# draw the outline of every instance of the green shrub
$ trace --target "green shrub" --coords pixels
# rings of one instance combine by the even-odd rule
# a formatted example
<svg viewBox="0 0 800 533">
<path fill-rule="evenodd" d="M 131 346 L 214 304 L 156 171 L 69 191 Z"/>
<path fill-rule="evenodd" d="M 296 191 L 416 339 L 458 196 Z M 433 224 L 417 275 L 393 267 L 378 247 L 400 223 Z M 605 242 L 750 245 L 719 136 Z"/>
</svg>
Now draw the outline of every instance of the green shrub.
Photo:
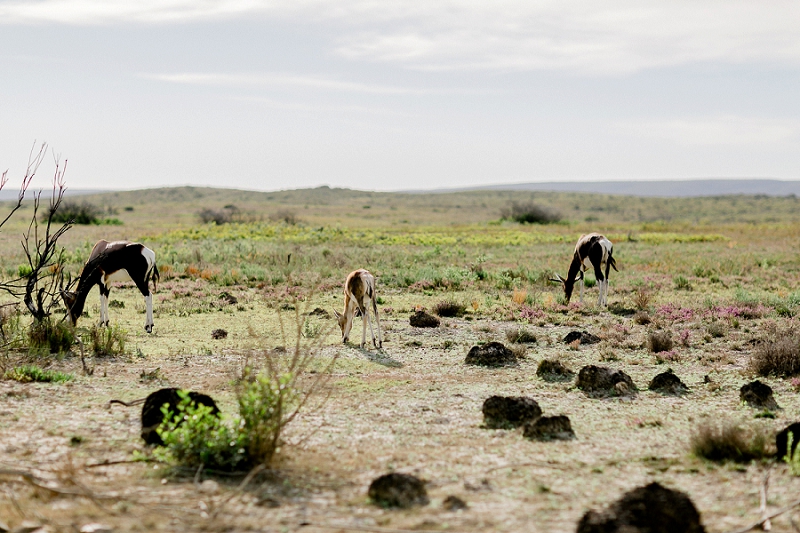
<svg viewBox="0 0 800 533">
<path fill-rule="evenodd" d="M 237 424 L 229 425 L 212 413 L 212 407 L 192 403 L 187 391 L 178 391 L 181 399 L 176 412 L 172 412 L 166 404 L 162 407 L 165 422 L 156 430 L 166 445 L 155 453 L 162 458 L 182 465 L 194 467 L 201 465 L 211 469 L 230 471 L 249 466 L 246 435 Z"/>
<path fill-rule="evenodd" d="M 89 330 L 89 334 L 92 350 L 94 354 L 99 356 L 112 355 L 120 355 L 125 353 L 125 346 L 127 339 L 127 331 L 116 325 L 109 327 L 102 327 L 94 326 Z"/>
<path fill-rule="evenodd" d="M 75 341 L 75 330 L 73 326 L 65 321 L 56 321 L 49 317 L 45 317 L 45 319 L 38 321 L 34 321 L 31 325 L 28 332 L 29 348 L 32 353 L 64 353 L 70 350 Z"/>
<path fill-rule="evenodd" d="M 52 222 L 62 224 L 72 221 L 75 224 L 84 225 L 95 224 L 99 223 L 102 210 L 98 207 L 85 201 L 80 203 L 66 200 L 59 205 L 57 209 L 52 215 Z M 51 214 L 48 210 L 44 215 L 45 220 Z"/>
<path fill-rule="evenodd" d="M 501 211 L 501 218 L 515 221 L 519 223 L 538 224 L 547 224 L 559 222 L 562 218 L 560 213 L 553 209 L 531 202 L 511 202 L 511 204 Z"/>
<path fill-rule="evenodd" d="M 65 382 L 75 378 L 72 374 L 48 370 L 44 370 L 37 366 L 33 365 L 17 367 L 5 372 L 4 378 L 14 380 L 20 382 L 57 382 L 55 383 Z"/>
<path fill-rule="evenodd" d="M 689 281 L 685 276 L 681 275 L 676 275 L 673 280 L 676 290 L 692 290 L 692 287 Z"/>
<path fill-rule="evenodd" d="M 28 278 L 32 273 L 32 268 L 29 264 L 18 265 L 17 273 L 20 279 L 21 278 Z"/>
</svg>

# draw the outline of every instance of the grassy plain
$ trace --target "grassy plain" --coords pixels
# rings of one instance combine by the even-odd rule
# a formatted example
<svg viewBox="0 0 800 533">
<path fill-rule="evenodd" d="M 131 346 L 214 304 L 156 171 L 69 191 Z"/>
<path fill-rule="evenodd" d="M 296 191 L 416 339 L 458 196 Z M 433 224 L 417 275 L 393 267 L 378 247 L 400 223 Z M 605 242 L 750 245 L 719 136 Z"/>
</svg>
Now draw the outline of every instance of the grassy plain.
<svg viewBox="0 0 800 533">
<path fill-rule="evenodd" d="M 155 298 L 155 332 L 144 334 L 144 299 L 129 285 L 112 290 L 111 322 L 128 332 L 125 356 L 93 358 L 94 375 L 84 375 L 77 356 L 39 358 L 12 351 L 3 360 L 8 368 L 32 363 L 76 375 L 65 383 L 0 382 L 0 469 L 29 469 L 61 488 L 91 488 L 97 499 L 61 495 L 1 478 L 0 517 L 12 526 L 34 519 L 58 531 L 75 531 L 90 521 L 108 524 L 116 531 L 329 531 L 334 530 L 571 531 L 586 509 L 605 506 L 625 491 L 653 480 L 689 493 L 710 532 L 725 532 L 758 519 L 759 491 L 766 469 L 772 470 L 768 504 L 774 509 L 797 498 L 800 480 L 780 463 L 716 464 L 691 456 L 690 437 L 700 424 L 728 420 L 775 432 L 799 417 L 800 397 L 791 379 L 765 378 L 783 409 L 764 418 L 739 402 L 739 387 L 754 378 L 747 368 L 755 343 L 796 322 L 800 302 L 800 199 L 751 197 L 651 199 L 565 193 L 474 192 L 428 195 L 373 193 L 324 188 L 266 193 L 188 187 L 104 194 L 86 198 L 121 219 L 122 226 L 75 226 L 64 238 L 70 272 L 77 274 L 96 239 L 139 240 L 156 251 L 161 278 Z M 232 384 L 248 354 L 283 345 L 277 313 L 291 315 L 294 304 L 305 310 L 342 308 L 341 283 L 348 272 L 361 266 L 376 274 L 387 341 L 382 352 L 341 345 L 332 318 L 310 315 L 306 341 L 321 340 L 320 358 L 339 354 L 326 403 L 291 425 L 274 468 L 237 492 L 241 478 L 177 473 L 155 463 L 94 464 L 131 460 L 144 450 L 138 435 L 138 409 L 105 408 L 108 399 L 138 399 L 164 385 L 198 389 L 220 399 L 223 412 L 235 409 Z M 555 271 L 564 276 L 578 235 L 600 230 L 612 240 L 620 273 L 611 272 L 609 310 L 594 307 L 598 289 L 588 287 L 585 304 L 564 305 L 558 287 L 546 281 Z M 578 439 L 563 443 L 530 442 L 519 431 L 482 429 L 482 400 L 493 394 L 532 396 L 547 414 L 569 415 Z M 587 364 L 603 364 L 629 372 L 641 391 L 636 399 L 590 400 L 571 383 L 552 384 L 535 377 L 539 361 L 556 358 L 575 371 Z M 431 505 L 406 511 L 385 510 L 368 503 L 366 489 L 372 479 L 393 469 L 427 478 Z M 462 361 L 471 346 L 496 339 L 507 344 L 506 331 L 523 325 L 537 337 L 518 366 L 499 370 L 468 367 Z M 566 222 L 544 226 L 501 222 L 498 214 L 509 202 L 530 199 L 560 210 Z M 28 205 L 0 232 L 0 273 L 13 278 L 24 260 L 18 239 L 32 208 Z M 410 327 L 408 317 L 415 308 L 431 308 L 445 299 L 465 304 L 467 312 L 430 331 Z M 651 377 L 671 367 L 692 390 L 684 397 L 665 397 L 645 390 Z M 200 225 L 198 211 L 236 205 L 242 223 Z M 666 355 L 649 352 L 646 336 L 657 327 L 671 333 L 677 346 Z M 599 345 L 570 347 L 560 340 L 574 328 L 601 336 Z M 467 501 L 467 511 L 446 511 L 441 503 L 450 494 Z M 98 319 L 97 295 L 91 295 L 85 324 Z M 651 324 L 638 324 L 631 315 L 640 307 L 649 313 Z M 788 517 L 775 520 L 775 530 L 790 530 Z M 227 329 L 227 339 L 213 340 L 212 329 Z"/>
</svg>

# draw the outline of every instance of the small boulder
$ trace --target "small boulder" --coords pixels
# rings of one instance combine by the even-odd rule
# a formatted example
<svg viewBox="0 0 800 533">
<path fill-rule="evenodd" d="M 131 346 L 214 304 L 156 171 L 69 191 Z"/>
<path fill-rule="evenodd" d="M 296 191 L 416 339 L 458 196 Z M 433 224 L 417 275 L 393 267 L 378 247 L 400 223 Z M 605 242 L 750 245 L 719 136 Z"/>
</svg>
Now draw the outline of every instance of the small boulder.
<svg viewBox="0 0 800 533">
<path fill-rule="evenodd" d="M 508 429 L 518 427 L 541 416 L 542 410 L 538 404 L 534 399 L 526 397 L 514 397 L 492 396 L 484 401 L 482 408 L 484 419 L 484 424 L 487 428 L 494 429 Z"/>
<path fill-rule="evenodd" d="M 427 505 L 429 501 L 424 482 L 413 475 L 398 473 L 390 473 L 379 477 L 372 481 L 368 490 L 368 497 L 377 504 L 384 507 L 408 508 L 418 505 Z"/>
<path fill-rule="evenodd" d="M 212 339 L 218 340 L 220 339 L 224 339 L 228 336 L 228 332 L 224 329 L 219 328 L 221 329 L 214 329 L 211 334 Z"/>
<path fill-rule="evenodd" d="M 330 318 L 330 313 L 324 309 L 319 307 L 316 307 L 315 309 L 307 313 L 308 316 L 317 316 L 321 318 Z"/>
<path fill-rule="evenodd" d="M 575 438 L 575 434 L 571 426 L 571 423 L 568 417 L 564 415 L 556 416 L 543 416 L 534 421 L 529 423 L 524 426 L 523 437 L 540 441 L 565 440 L 570 440 Z"/>
<path fill-rule="evenodd" d="M 598 343 L 602 340 L 598 337 L 585 331 L 571 331 L 564 337 L 563 342 L 566 344 L 571 344 L 574 342 L 579 340 L 581 344 L 586 344 L 586 345 Z"/>
<path fill-rule="evenodd" d="M 649 384 L 648 389 L 666 395 L 681 395 L 687 393 L 689 390 L 687 386 L 681 381 L 679 377 L 675 375 L 671 369 L 656 375 Z"/>
<path fill-rule="evenodd" d="M 700 516 L 692 501 L 685 493 L 663 487 L 657 481 L 645 486 L 634 489 L 626 493 L 606 510 L 602 512 L 591 510 L 584 515 L 578 524 L 577 533 L 704 533 L 705 529 L 700 520 Z"/>
<path fill-rule="evenodd" d="M 181 399 L 177 392 L 181 389 L 175 388 L 164 388 L 154 392 L 147 396 L 142 409 L 141 420 L 142 424 L 141 437 L 148 445 L 164 446 L 164 443 L 157 431 L 156 431 L 163 421 L 163 414 L 161 409 L 164 404 L 168 404 L 170 410 L 174 412 L 178 409 Z M 210 396 L 192 391 L 189 391 L 189 399 L 195 404 L 205 405 L 212 408 L 212 414 L 219 415 L 219 410 L 215 402 Z"/>
<path fill-rule="evenodd" d="M 494 341 L 486 344 L 473 346 L 466 357 L 465 364 L 492 367 L 498 367 L 502 366 L 513 365 L 517 363 L 517 358 L 513 351 L 508 348 L 501 343 Z"/>
<path fill-rule="evenodd" d="M 776 410 L 780 409 L 774 397 L 771 387 L 757 380 L 741 386 L 740 393 L 740 400 L 751 407 L 768 410 Z"/>
<path fill-rule="evenodd" d="M 777 452 L 776 456 L 779 461 L 783 461 L 788 454 L 790 458 L 794 456 L 795 450 L 800 440 L 800 422 L 796 422 L 788 426 L 776 435 L 776 444 Z M 791 447 L 789 447 L 789 436 L 791 433 Z"/>
<path fill-rule="evenodd" d="M 572 379 L 575 374 L 561 363 L 559 360 L 545 360 L 541 361 L 537 368 L 536 375 L 542 379 L 549 382 L 568 381 Z"/>
<path fill-rule="evenodd" d="M 589 365 L 584 367 L 579 371 L 576 386 L 591 397 L 622 396 L 635 396 L 638 390 L 629 375 L 622 371 L 594 365 Z"/>
<path fill-rule="evenodd" d="M 414 327 L 425 328 L 437 328 L 440 324 L 440 319 L 437 317 L 427 313 L 424 311 L 415 311 L 410 318 L 410 325 Z"/>
</svg>

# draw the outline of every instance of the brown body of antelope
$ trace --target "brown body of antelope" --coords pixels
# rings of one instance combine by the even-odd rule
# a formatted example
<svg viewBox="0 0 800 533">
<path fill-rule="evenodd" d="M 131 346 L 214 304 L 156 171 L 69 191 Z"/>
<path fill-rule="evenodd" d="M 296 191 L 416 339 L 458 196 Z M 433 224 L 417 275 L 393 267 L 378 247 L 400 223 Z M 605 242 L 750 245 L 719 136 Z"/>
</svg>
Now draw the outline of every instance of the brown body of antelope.
<svg viewBox="0 0 800 533">
<path fill-rule="evenodd" d="M 607 306 L 608 284 L 608 276 L 611 268 L 617 271 L 615 261 L 612 255 L 613 251 L 613 244 L 603 235 L 596 233 L 590 233 L 580 237 L 576 245 L 566 280 L 557 274 L 551 281 L 559 282 L 563 285 L 567 304 L 570 301 L 575 282 L 580 280 L 580 300 L 583 301 L 584 273 L 588 268 L 593 268 L 600 292 L 597 305 Z"/>
<path fill-rule="evenodd" d="M 377 307 L 375 285 L 375 278 L 370 272 L 364 269 L 360 269 L 350 273 L 347 277 L 344 284 L 344 313 L 333 310 L 342 332 L 342 342 L 347 343 L 352 326 L 356 309 L 360 311 L 362 318 L 362 336 L 361 347 L 365 347 L 367 322 L 369 324 L 373 345 L 377 348 L 382 348 L 382 341 L 380 323 Z M 369 317 L 369 311 L 370 303 L 374 315 L 377 329 L 377 343 L 372 323 Z"/>
<path fill-rule="evenodd" d="M 95 285 L 100 285 L 100 318 L 99 325 L 107 326 L 109 321 L 108 300 L 111 283 L 117 281 L 133 281 L 144 297 L 146 305 L 145 331 L 151 334 L 154 324 L 153 319 L 152 296 L 148 285 L 152 279 L 154 291 L 159 275 L 156 265 L 155 253 L 144 245 L 127 241 L 118 241 L 110 242 L 101 239 L 95 245 L 81 273 L 75 292 L 62 291 L 61 294 L 73 325 L 76 324 L 83 311 L 88 294 Z"/>
</svg>

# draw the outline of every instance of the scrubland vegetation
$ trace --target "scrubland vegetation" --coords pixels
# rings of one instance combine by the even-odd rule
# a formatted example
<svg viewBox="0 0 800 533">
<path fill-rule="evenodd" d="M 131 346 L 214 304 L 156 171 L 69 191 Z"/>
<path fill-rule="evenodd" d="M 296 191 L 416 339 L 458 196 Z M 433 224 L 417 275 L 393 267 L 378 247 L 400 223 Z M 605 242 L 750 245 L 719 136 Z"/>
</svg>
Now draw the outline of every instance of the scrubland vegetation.
<svg viewBox="0 0 800 533">
<path fill-rule="evenodd" d="M 75 226 L 61 238 L 63 271 L 76 277 L 98 238 L 136 240 L 155 250 L 161 278 L 154 298 L 155 332 L 149 336 L 142 330 L 143 298 L 131 284 L 111 289 L 111 328 L 93 327 L 99 315 L 96 290 L 77 329 L 59 322 L 65 310 L 57 307 L 52 319 L 34 326 L 22 306 L 3 307 L 0 322 L 3 341 L 0 422 L 0 469 L 29 472 L 42 489 L 8 473 L 0 476 L 0 516 L 15 526 L 32 517 L 62 530 L 100 521 L 117 530 L 231 530 L 324 530 L 329 527 L 471 531 L 572 530 L 586 509 L 604 505 L 631 488 L 655 480 L 690 494 L 710 531 L 727 531 L 759 519 L 759 491 L 766 469 L 770 469 L 769 505 L 776 508 L 795 500 L 800 480 L 791 467 L 771 457 L 775 433 L 800 417 L 800 345 L 796 315 L 800 314 L 800 202 L 796 198 L 747 197 L 650 199 L 559 193 L 486 192 L 425 195 L 370 193 L 325 188 L 269 193 L 179 188 L 88 196 L 81 205 L 104 206 L 121 224 Z M 341 282 L 355 268 L 368 268 L 378 279 L 378 302 L 386 337 L 382 352 L 341 345 L 331 310 L 343 307 Z M 571 441 L 533 442 L 516 430 L 482 428 L 481 403 L 494 394 L 534 397 L 547 413 L 569 415 L 577 438 Z M 590 231 L 603 232 L 613 243 L 619 273 L 611 271 L 608 309 L 597 308 L 597 287 L 588 271 L 583 301 L 565 305 L 560 286 L 547 281 L 555 272 L 565 276 L 577 237 Z M 155 452 L 141 444 L 137 408 L 105 407 L 110 399 L 134 400 L 167 385 L 201 391 L 216 398 L 223 417 L 184 404 L 160 430 L 167 447 Z M 431 504 L 399 512 L 370 504 L 366 491 L 371 479 L 395 469 L 427 479 Z M 592 399 L 575 387 L 574 373 L 590 363 L 624 370 L 639 388 L 637 395 Z M 27 262 L 18 242 L 32 208 L 27 204 L 0 231 L 0 270 L 7 281 L 24 275 Z M 464 365 L 471 346 L 503 341 L 517 355 L 518 365 L 492 369 Z M 770 385 L 781 409 L 763 411 L 740 402 L 739 387 L 757 377 Z M 670 368 L 688 385 L 689 393 L 669 398 L 646 389 L 651 377 Z M 561 216 L 547 224 L 513 222 L 513 214 L 535 204 Z M 440 316 L 439 328 L 411 328 L 408 316 L 420 309 Z M 563 343 L 564 336 L 575 329 L 599 336 L 598 344 Z M 468 509 L 452 512 L 443 504 L 451 495 L 466 501 Z M 361 341 L 357 317 L 351 339 Z M 786 515 L 774 524 L 790 528 Z"/>
</svg>

